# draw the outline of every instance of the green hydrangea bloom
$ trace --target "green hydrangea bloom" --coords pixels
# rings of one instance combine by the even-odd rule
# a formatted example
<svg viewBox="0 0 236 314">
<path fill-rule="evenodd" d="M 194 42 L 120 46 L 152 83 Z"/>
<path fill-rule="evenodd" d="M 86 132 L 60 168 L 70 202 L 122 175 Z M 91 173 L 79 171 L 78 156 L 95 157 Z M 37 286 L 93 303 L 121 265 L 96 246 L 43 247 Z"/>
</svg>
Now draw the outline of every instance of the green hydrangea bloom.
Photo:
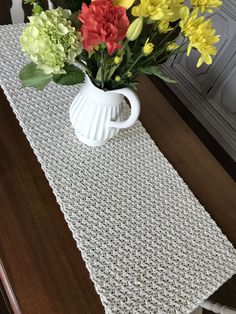
<svg viewBox="0 0 236 314">
<path fill-rule="evenodd" d="M 71 21 L 68 20 L 71 14 L 70 10 L 65 10 L 61 8 L 56 8 L 58 9 L 46 10 L 29 18 L 30 21 L 25 28 L 20 38 L 22 49 L 37 66 L 38 68 L 43 70 L 47 74 L 61 74 L 66 72 L 63 69 L 65 63 L 70 64 L 74 64 L 76 56 L 80 54 L 82 50 L 79 36 L 74 27 L 71 26 Z"/>
</svg>

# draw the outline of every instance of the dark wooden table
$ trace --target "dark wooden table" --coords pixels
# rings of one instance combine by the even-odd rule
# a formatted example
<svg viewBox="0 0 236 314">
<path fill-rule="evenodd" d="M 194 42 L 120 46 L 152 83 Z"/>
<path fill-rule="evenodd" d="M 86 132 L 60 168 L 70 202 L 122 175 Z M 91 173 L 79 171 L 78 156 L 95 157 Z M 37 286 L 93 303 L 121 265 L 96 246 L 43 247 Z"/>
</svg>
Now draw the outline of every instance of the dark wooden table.
<svg viewBox="0 0 236 314">
<path fill-rule="evenodd" d="M 0 275 L 4 289 L 7 293 L 12 307 L 16 313 L 34 314 L 39 313 L 52 314 L 95 314 L 104 313 L 100 300 L 89 277 L 83 261 L 43 172 L 5 97 L 1 91 L 0 96 L 0 259 Z M 198 198 L 232 243 L 236 246 L 236 187 L 235 183 L 213 156 L 148 78 L 142 78 L 139 88 L 139 94 L 142 104 L 141 120 L 145 127 L 164 154 L 187 183 Z M 236 285 L 234 277 L 218 291 L 215 297 L 220 301 L 232 306 L 236 306 Z"/>
</svg>

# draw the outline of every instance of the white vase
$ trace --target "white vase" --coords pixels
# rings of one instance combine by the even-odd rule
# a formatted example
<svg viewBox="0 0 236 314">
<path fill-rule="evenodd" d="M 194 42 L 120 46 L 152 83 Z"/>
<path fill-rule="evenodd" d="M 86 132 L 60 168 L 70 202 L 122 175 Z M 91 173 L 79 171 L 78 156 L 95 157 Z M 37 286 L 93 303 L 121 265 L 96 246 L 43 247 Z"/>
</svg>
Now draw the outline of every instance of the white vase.
<svg viewBox="0 0 236 314">
<path fill-rule="evenodd" d="M 133 125 L 138 118 L 140 111 L 140 103 L 138 97 L 135 92 L 128 88 L 124 88 L 110 91 L 104 91 L 96 87 L 91 81 L 87 75 L 80 91 L 73 101 L 70 108 L 70 119 L 75 132 L 76 137 L 82 142 L 90 146 L 100 146 L 106 143 L 111 138 L 118 134 L 120 129 L 127 128 Z M 127 120 L 123 121 L 123 105 L 124 95 L 128 98 L 131 108 L 131 114 Z"/>
</svg>

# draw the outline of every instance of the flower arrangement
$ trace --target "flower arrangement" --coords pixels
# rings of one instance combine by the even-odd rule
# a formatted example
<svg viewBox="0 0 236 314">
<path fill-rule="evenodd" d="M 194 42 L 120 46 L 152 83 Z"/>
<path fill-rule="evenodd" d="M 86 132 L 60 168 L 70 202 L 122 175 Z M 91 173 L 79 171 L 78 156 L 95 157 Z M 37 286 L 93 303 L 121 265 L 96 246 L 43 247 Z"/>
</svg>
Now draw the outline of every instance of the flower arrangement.
<svg viewBox="0 0 236 314">
<path fill-rule="evenodd" d="M 126 87 L 137 88 L 137 78 L 142 74 L 155 75 L 168 82 L 174 82 L 161 73 L 160 65 L 170 57 L 178 53 L 186 53 L 188 57 L 193 49 L 199 52 L 199 59 L 196 66 L 200 67 L 203 63 L 212 64 L 212 58 L 217 52 L 215 45 L 219 40 L 219 35 L 216 35 L 210 18 L 204 15 L 210 13 L 221 5 L 221 0 L 190 0 L 191 6 L 187 6 L 184 0 L 94 0 L 81 3 L 75 0 L 66 0 L 63 7 L 43 11 L 39 3 L 35 0 L 25 0 L 34 5 L 34 15 L 29 18 L 29 22 L 25 27 L 20 38 L 22 49 L 32 62 L 24 66 L 19 75 L 23 85 L 42 89 L 51 81 L 65 85 L 83 83 L 85 72 L 97 87 L 106 90 Z M 67 9 L 72 9 L 74 13 Z"/>
</svg>

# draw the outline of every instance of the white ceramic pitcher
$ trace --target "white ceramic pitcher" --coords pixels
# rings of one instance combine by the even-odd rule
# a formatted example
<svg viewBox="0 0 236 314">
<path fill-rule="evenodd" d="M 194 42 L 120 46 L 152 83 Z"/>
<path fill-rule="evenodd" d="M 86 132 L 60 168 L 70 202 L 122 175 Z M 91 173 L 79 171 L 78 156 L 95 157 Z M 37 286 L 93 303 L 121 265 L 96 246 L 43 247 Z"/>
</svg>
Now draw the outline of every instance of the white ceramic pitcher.
<svg viewBox="0 0 236 314">
<path fill-rule="evenodd" d="M 93 84 L 88 76 L 86 76 L 85 81 L 80 91 L 73 101 L 70 108 L 70 119 L 75 132 L 76 137 L 82 142 L 90 146 L 100 146 L 106 143 L 111 138 L 115 136 L 119 131 L 119 129 L 127 128 L 133 125 L 138 118 L 140 111 L 140 104 L 139 99 L 135 92 L 128 88 L 124 88 L 110 91 L 104 91 L 98 88 Z M 127 120 L 123 121 L 123 105 L 124 95 L 128 98 L 131 108 L 131 114 Z"/>
</svg>

